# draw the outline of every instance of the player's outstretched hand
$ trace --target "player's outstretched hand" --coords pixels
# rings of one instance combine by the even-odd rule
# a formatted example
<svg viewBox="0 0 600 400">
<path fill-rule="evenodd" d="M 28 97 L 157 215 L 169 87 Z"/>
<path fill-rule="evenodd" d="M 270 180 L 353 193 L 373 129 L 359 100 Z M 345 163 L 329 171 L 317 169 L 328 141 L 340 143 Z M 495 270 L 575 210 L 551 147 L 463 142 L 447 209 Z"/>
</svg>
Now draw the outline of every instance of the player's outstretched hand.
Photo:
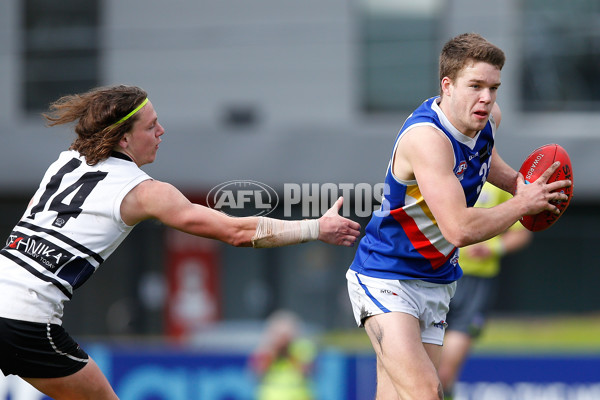
<svg viewBox="0 0 600 400">
<path fill-rule="evenodd" d="M 319 220 L 319 235 L 318 239 L 326 243 L 337 245 L 353 246 L 360 234 L 360 225 L 356 222 L 343 217 L 339 215 L 339 210 L 343 203 L 343 197 L 339 197 L 333 205 Z"/>
<path fill-rule="evenodd" d="M 521 173 L 518 174 L 516 191 L 515 196 L 520 195 L 527 197 L 528 210 L 527 215 L 534 215 L 544 211 L 549 211 L 555 214 L 559 214 L 560 210 L 555 205 L 557 202 L 568 201 L 568 196 L 559 190 L 569 186 L 573 183 L 569 180 L 549 181 L 550 177 L 560 167 L 560 162 L 556 161 L 537 179 L 533 183 L 526 184 Z"/>
</svg>

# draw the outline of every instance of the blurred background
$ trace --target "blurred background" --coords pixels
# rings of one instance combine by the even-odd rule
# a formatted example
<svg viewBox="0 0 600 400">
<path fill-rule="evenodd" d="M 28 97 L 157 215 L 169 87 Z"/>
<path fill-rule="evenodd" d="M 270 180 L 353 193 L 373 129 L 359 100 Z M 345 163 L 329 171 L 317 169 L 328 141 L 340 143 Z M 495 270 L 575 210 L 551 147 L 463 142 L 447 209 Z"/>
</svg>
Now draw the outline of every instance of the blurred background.
<svg viewBox="0 0 600 400">
<path fill-rule="evenodd" d="M 600 279 L 596 249 L 600 219 L 600 134 L 600 3 L 594 0 L 559 1 L 515 0 L 482 3 L 474 0 L 199 0 L 1 0 L 0 11 L 0 229 L 6 236 L 20 217 L 47 167 L 75 136 L 66 127 L 46 128 L 40 115 L 55 98 L 103 85 L 132 84 L 146 89 L 166 131 L 156 162 L 143 169 L 156 179 L 171 182 L 194 201 L 204 203 L 211 188 L 234 179 L 263 182 L 282 196 L 285 184 L 322 183 L 375 185 L 383 180 L 394 137 L 408 114 L 425 99 L 438 93 L 437 61 L 442 44 L 457 33 L 475 31 L 502 48 L 507 56 L 498 101 L 504 113 L 496 144 L 504 159 L 516 169 L 533 149 L 547 143 L 559 143 L 569 152 L 573 164 L 575 196 L 566 214 L 549 230 L 538 233 L 526 251 L 504 258 L 500 294 L 494 312 L 496 326 L 528 326 L 553 331 L 567 324 L 590 339 L 596 337 L 600 304 L 596 287 Z M 143 222 L 66 307 L 64 325 L 73 336 L 89 344 L 89 351 L 113 380 L 122 399 L 200 399 L 188 391 L 119 392 L 119 384 L 131 370 L 118 370 L 117 357 L 167 357 L 174 366 L 182 359 L 177 351 L 213 354 L 189 365 L 192 370 L 208 360 L 207 371 L 224 360 L 213 353 L 236 353 L 238 370 L 259 340 L 265 319 L 279 308 L 292 311 L 304 322 L 305 330 L 324 343 L 320 365 L 336 385 L 320 382 L 319 399 L 366 398 L 374 383 L 357 383 L 356 376 L 371 377 L 372 359 L 364 331 L 356 329 L 346 291 L 345 273 L 355 250 L 316 243 L 271 250 L 239 249 L 174 232 L 155 222 Z M 511 389 L 501 385 L 494 397 L 475 396 L 477 381 L 464 391 L 464 399 L 508 398 Z M 587 356 L 600 352 L 600 344 L 577 337 L 572 343 L 584 343 Z M 204 394 L 203 399 L 252 398 L 246 387 L 244 394 Z M 574 380 L 591 391 L 600 376 Z M 369 218 L 352 212 L 348 216 L 365 226 Z M 280 218 L 288 217 L 279 206 L 271 215 Z M 549 341 L 548 348 L 564 350 L 560 342 Z M 519 349 L 519 337 L 528 335 L 521 330 L 511 347 Z M 154 359 L 134 365 L 163 365 Z M 345 199 L 352 205 L 361 201 L 352 195 Z M 297 205 L 291 218 L 303 217 Z M 10 396 L 11 382 L 3 385 Z"/>
</svg>

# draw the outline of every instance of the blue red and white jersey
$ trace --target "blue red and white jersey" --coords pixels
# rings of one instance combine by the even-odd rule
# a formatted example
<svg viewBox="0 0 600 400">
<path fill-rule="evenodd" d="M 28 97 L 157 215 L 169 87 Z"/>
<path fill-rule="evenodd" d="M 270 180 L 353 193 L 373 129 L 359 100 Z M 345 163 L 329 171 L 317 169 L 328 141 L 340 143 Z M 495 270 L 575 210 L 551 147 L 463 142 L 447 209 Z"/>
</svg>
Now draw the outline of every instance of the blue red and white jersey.
<svg viewBox="0 0 600 400">
<path fill-rule="evenodd" d="M 421 193 L 416 180 L 406 181 L 396 178 L 392 171 L 392 161 L 399 141 L 403 134 L 412 128 L 419 126 L 430 126 L 443 132 L 451 143 L 454 153 L 454 173 L 463 188 L 468 206 L 473 207 L 486 180 L 489 170 L 496 126 L 492 117 L 485 126 L 473 139 L 458 131 L 448 120 L 438 105 L 439 97 L 434 97 L 426 101 L 409 116 L 397 136 L 385 178 L 384 193 L 381 209 L 375 212 L 365 230 L 365 235 L 359 243 L 355 257 L 350 269 L 364 275 L 385 279 L 418 279 L 435 283 L 450 283 L 460 278 L 462 272 L 458 264 L 458 249 L 444 238 L 431 211 Z M 437 156 L 431 153 L 432 158 Z"/>
</svg>

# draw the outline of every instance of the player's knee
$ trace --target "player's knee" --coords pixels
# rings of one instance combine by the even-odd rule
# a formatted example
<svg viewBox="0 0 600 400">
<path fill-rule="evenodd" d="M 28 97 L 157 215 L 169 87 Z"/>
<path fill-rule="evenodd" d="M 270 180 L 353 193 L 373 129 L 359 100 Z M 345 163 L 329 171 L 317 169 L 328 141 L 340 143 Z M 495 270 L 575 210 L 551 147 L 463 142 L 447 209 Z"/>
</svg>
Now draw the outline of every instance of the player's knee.
<svg viewBox="0 0 600 400">
<path fill-rule="evenodd" d="M 444 400 L 444 395 L 442 385 L 438 382 L 433 383 L 424 385 L 416 391 L 411 399 L 420 400 Z"/>
<path fill-rule="evenodd" d="M 434 386 L 430 385 L 423 394 L 419 396 L 419 399 L 438 400 L 444 400 L 444 395 L 442 386 L 438 382 L 438 384 Z"/>
<path fill-rule="evenodd" d="M 444 400 L 444 391 L 441 383 L 439 381 L 438 384 L 438 394 L 437 392 L 438 398 L 440 400 Z"/>
<path fill-rule="evenodd" d="M 427 395 L 424 397 L 418 397 L 421 399 L 442 400 L 444 400 L 444 393 L 443 388 L 440 382 L 438 380 L 437 382 L 433 382 L 429 384 L 426 390 Z"/>
</svg>

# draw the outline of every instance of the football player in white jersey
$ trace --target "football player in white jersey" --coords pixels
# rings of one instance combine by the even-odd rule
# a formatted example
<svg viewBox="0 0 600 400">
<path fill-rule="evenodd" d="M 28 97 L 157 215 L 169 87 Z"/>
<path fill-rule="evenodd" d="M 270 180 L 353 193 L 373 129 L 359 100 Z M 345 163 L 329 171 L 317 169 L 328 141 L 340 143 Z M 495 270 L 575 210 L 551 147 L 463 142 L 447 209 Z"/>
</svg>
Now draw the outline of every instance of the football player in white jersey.
<svg viewBox="0 0 600 400">
<path fill-rule="evenodd" d="M 52 104 L 49 112 L 44 115 L 51 126 L 74 122 L 77 136 L 68 151 L 63 152 L 47 171 L 23 216 L 11 233 L 0 253 L 0 370 L 5 374 L 18 375 L 42 392 L 55 399 L 118 399 L 116 394 L 97 365 L 61 327 L 63 303 L 71 299 L 74 290 L 85 282 L 105 259 L 113 252 L 136 224 L 147 219 L 156 219 L 168 226 L 190 234 L 218 240 L 236 246 L 275 247 L 319 240 L 329 244 L 351 246 L 360 234 L 360 224 L 337 215 L 343 199 L 339 199 L 321 218 L 312 220 L 286 221 L 263 217 L 234 218 L 220 212 L 191 202 L 173 185 L 153 179 L 138 168 L 154 161 L 165 131 L 158 121 L 156 112 L 145 91 L 137 87 L 121 85 L 94 89 L 86 93 L 63 97 Z"/>
</svg>

